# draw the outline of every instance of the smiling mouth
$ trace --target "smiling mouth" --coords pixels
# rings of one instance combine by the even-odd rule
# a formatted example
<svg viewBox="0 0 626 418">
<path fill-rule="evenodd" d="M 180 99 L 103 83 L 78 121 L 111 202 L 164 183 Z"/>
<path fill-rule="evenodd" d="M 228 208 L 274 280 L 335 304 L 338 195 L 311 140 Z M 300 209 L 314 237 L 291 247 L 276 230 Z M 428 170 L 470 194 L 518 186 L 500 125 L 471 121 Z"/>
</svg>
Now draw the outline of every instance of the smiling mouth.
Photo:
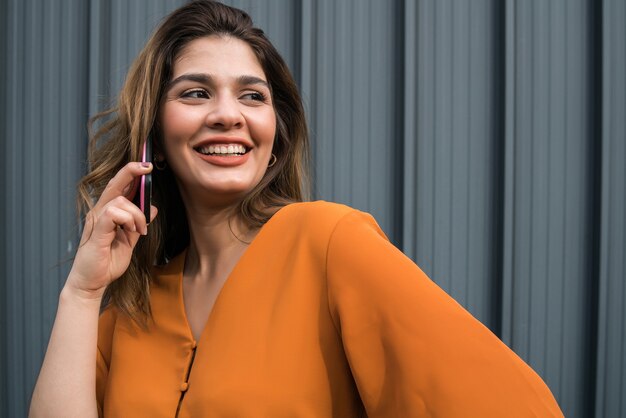
<svg viewBox="0 0 626 418">
<path fill-rule="evenodd" d="M 245 154 L 248 150 L 246 147 L 240 144 L 219 144 L 215 145 L 210 145 L 202 146 L 195 148 L 196 151 L 204 155 L 215 156 L 241 156 Z"/>
</svg>

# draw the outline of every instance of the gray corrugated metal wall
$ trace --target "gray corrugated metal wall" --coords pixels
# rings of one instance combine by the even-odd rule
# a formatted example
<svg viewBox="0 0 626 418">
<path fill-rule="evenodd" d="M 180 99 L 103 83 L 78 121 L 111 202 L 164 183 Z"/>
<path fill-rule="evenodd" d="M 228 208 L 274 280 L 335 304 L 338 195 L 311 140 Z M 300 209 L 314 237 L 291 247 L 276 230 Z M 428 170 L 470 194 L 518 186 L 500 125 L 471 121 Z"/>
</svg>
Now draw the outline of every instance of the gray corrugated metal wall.
<svg viewBox="0 0 626 418">
<path fill-rule="evenodd" d="M 373 213 L 389 236 L 438 283 L 505 340 L 546 379 L 568 417 L 626 418 L 626 221 L 626 30 L 626 6 L 624 0 L 472 0 L 349 0 L 241 0 L 228 3 L 248 10 L 276 43 L 293 70 L 303 92 L 313 136 L 316 197 L 344 202 Z M 111 103 L 130 62 L 157 21 L 184 0 L 96 0 L 85 1 L 1 0 L 0 84 L 4 92 L 0 106 L 2 177 L 0 181 L 0 250 L 2 315 L 0 319 L 0 415 L 11 417 L 24 415 L 55 313 L 56 302 L 77 240 L 73 207 L 74 185 L 84 167 L 87 116 Z"/>
<path fill-rule="evenodd" d="M 0 224 L 1 250 L 5 262 L 2 266 L 3 292 L 1 306 L 4 326 L 2 338 L 3 353 L 1 374 L 4 404 L 1 413 L 7 417 L 25 416 L 25 410 L 41 361 L 55 313 L 59 290 L 69 269 L 67 261 L 73 252 L 76 240 L 74 193 L 75 183 L 82 170 L 85 151 L 85 122 L 87 115 L 87 85 L 89 70 L 86 59 L 88 34 L 87 3 L 78 0 L 59 3 L 44 1 L 3 1 L 2 27 L 5 35 L 1 40 L 6 53 L 1 56 L 4 76 L 1 81 L 3 94 L 0 109 L 5 118 L 2 127 L 2 194 L 3 218 Z"/>
<path fill-rule="evenodd" d="M 594 106 L 597 102 L 596 89 L 598 63 L 594 54 L 598 35 L 591 3 L 584 0 L 570 0 L 559 2 L 511 2 L 507 10 L 506 45 L 506 95 L 504 232 L 503 299 L 503 338 L 550 380 L 555 394 L 573 415 L 574 410 L 581 416 L 589 416 L 593 408 L 591 396 L 580 396 L 593 393 L 594 322 L 597 284 L 594 275 L 597 254 L 595 248 L 597 197 L 594 185 L 597 166 L 597 143 L 595 138 L 600 128 Z"/>
</svg>

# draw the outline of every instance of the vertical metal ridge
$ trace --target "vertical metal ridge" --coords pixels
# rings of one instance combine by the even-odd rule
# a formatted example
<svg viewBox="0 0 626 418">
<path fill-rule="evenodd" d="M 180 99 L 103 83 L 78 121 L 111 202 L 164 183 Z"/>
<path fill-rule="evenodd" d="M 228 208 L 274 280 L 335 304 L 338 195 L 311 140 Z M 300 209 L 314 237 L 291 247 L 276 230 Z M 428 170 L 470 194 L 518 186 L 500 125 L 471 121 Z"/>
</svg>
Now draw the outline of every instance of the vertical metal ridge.
<svg viewBox="0 0 626 418">
<path fill-rule="evenodd" d="M 4 159 L 6 170 L 7 199 L 4 200 L 6 217 L 12 221 L 7 224 L 6 245 L 7 262 L 6 269 L 6 286 L 7 295 L 6 304 L 7 326 L 7 368 L 6 376 L 11 376 L 11 386 L 6 380 L 7 394 L 7 416 L 14 414 L 19 401 L 18 394 L 21 382 L 20 377 L 23 372 L 20 368 L 21 342 L 18 337 L 19 327 L 15 322 L 20 316 L 16 299 L 18 292 L 17 284 L 15 277 L 21 276 L 19 259 L 20 255 L 20 226 L 17 219 L 21 205 L 17 191 L 19 187 L 17 181 L 20 171 L 18 167 L 17 160 L 20 153 L 15 149 L 17 145 L 15 139 L 22 136 L 19 110 L 23 104 L 24 96 L 17 94 L 23 87 L 22 79 L 24 75 L 22 70 L 24 66 L 23 49 L 17 42 L 24 39 L 24 34 L 19 32 L 25 28 L 24 6 L 23 2 L 8 2 L 7 53 L 7 58 L 4 62 L 8 64 L 7 69 L 7 100 L 11 101 L 11 106 L 7 106 L 7 138 Z"/>
<path fill-rule="evenodd" d="M 555 256 L 550 244 L 550 225 L 553 221 L 551 217 L 552 200 L 550 199 L 553 179 L 553 174 L 550 169 L 553 156 L 551 149 L 552 144 L 548 143 L 546 147 L 546 162 L 547 166 L 546 171 L 550 179 L 545 184 L 546 193 L 546 222 L 544 235 L 547 251 L 546 251 L 543 275 L 547 278 L 542 289 L 544 299 L 542 304 L 543 314 L 546 318 L 550 317 L 550 284 L 551 280 L 550 267 L 550 259 Z M 549 348 L 550 334 L 550 321 L 545 321 L 542 335 L 543 343 L 542 357 L 544 360 L 542 367 L 544 374 L 549 374 L 550 354 Z M 550 81 L 546 87 L 547 96 L 547 109 L 545 133 L 549 139 L 552 135 L 550 123 L 553 116 L 552 108 L 554 101 L 554 92 L 550 87 Z M 548 79 L 552 80 L 553 69 L 554 65 L 552 58 L 553 54 L 552 42 L 548 42 L 546 47 L 548 59 L 547 68 Z M 547 4 L 547 13 L 549 25 L 546 38 L 551 40 L 552 36 L 551 28 L 555 26 L 552 22 L 554 17 L 553 8 L 553 3 Z"/>
<path fill-rule="evenodd" d="M 507 104 L 507 61 L 508 57 L 507 44 L 510 40 L 507 31 L 509 27 L 507 13 L 508 3 L 500 2 L 495 2 L 492 11 L 492 19 L 494 23 L 494 35 L 491 41 L 493 51 L 494 69 L 494 81 L 492 90 L 490 95 L 492 102 L 490 110 L 495 117 L 488 122 L 491 126 L 494 161 L 488 171 L 491 176 L 494 192 L 490 206 L 493 214 L 490 236 L 494 244 L 490 250 L 490 264 L 494 272 L 493 290 L 489 296 L 492 304 L 493 330 L 498 337 L 503 339 L 504 314 L 503 309 L 505 274 L 504 256 L 506 252 L 504 248 L 505 240 L 505 183 L 507 131 L 506 118 L 508 109 Z"/>
<path fill-rule="evenodd" d="M 524 142 L 528 140 L 527 160 L 524 160 L 524 151 L 520 152 L 520 158 L 523 162 L 517 166 L 522 168 L 525 162 L 530 164 L 530 173 L 524 173 L 515 179 L 523 184 L 524 174 L 529 175 L 527 195 L 521 197 L 518 201 L 520 206 L 517 235 L 527 239 L 519 246 L 521 254 L 520 272 L 515 284 L 518 295 L 522 294 L 521 300 L 518 306 L 523 315 L 519 314 L 520 325 L 517 330 L 521 329 L 527 332 L 519 332 L 522 337 L 515 348 L 526 361 L 532 364 L 534 352 L 531 350 L 533 333 L 531 316 L 532 312 L 533 279 L 532 272 L 535 263 L 533 247 L 535 216 L 535 196 L 536 162 L 533 157 L 536 146 L 536 118 L 535 100 L 538 76 L 535 72 L 535 66 L 542 60 L 537 57 L 536 32 L 536 20 L 535 9 L 536 1 L 530 0 L 527 8 L 530 22 L 524 35 L 530 39 L 528 43 L 527 52 L 529 56 L 525 57 L 529 61 L 523 60 L 528 65 L 521 70 L 522 75 L 527 72 L 526 86 L 528 90 L 527 114 L 524 114 L 524 107 L 520 106 L 521 111 L 518 117 L 522 120 L 522 124 L 529 124 L 526 138 L 523 131 L 519 137 L 520 141 L 515 145 L 520 148 L 524 147 Z M 527 211 L 527 221 L 523 222 L 524 211 Z M 519 290 L 525 283 L 524 292 Z M 527 237 L 525 227 L 528 227 Z M 525 205 L 525 199 L 529 200 Z"/>
<path fill-rule="evenodd" d="M 23 239 L 21 249 L 23 274 L 17 286 L 20 304 L 20 318 L 22 318 L 20 337 L 24 339 L 22 343 L 27 348 L 27 341 L 38 347 L 42 345 L 40 328 L 42 315 L 41 304 L 42 297 L 41 284 L 37 281 L 41 273 L 42 261 L 41 257 L 27 261 L 30 253 L 34 250 L 40 254 L 42 219 L 42 211 L 33 210 L 40 201 L 41 191 L 40 176 L 43 168 L 40 141 L 39 141 L 42 123 L 41 102 L 43 87 L 42 73 L 37 70 L 44 67 L 40 46 L 45 45 L 43 30 L 44 17 L 41 5 L 26 2 L 25 27 L 30 27 L 25 36 L 25 79 L 26 83 L 22 91 L 25 95 L 23 119 L 24 132 L 21 140 L 22 154 L 17 157 L 22 170 L 20 194 L 23 200 L 23 211 L 19 219 L 23 233 Z M 28 402 L 27 398 L 36 368 L 37 357 L 31 352 L 23 352 L 21 366 L 21 388 L 18 405 L 20 409 L 25 409 Z"/>
<path fill-rule="evenodd" d="M 600 258 L 602 229 L 603 197 L 602 183 L 603 183 L 602 169 L 604 138 L 602 116 L 604 112 L 603 53 L 603 33 L 602 29 L 603 15 L 603 7 L 602 2 L 588 2 L 588 6 L 590 57 L 588 61 L 589 69 L 588 81 L 590 88 L 590 121 L 588 129 L 588 147 L 591 160 L 591 192 L 589 222 L 591 230 L 590 260 L 588 272 L 587 288 L 589 293 L 590 307 L 588 320 L 589 336 L 586 340 L 589 347 L 589 353 L 586 361 L 588 377 L 585 390 L 588 394 L 589 400 L 583 413 L 587 416 L 592 416 L 596 407 L 596 389 L 598 385 L 598 368 L 599 334 L 598 323 L 600 311 Z"/>
<path fill-rule="evenodd" d="M 304 17 L 303 12 L 304 8 L 303 3 L 306 0 L 298 0 L 294 2 L 292 15 L 289 17 L 292 23 L 291 30 L 293 42 L 290 53 L 294 57 L 291 66 L 292 73 L 295 80 L 300 89 L 302 93 L 302 74 L 304 66 L 303 63 L 303 55 L 305 54 L 304 31 Z"/>
<path fill-rule="evenodd" d="M 310 153 L 306 156 L 307 160 L 305 166 L 308 171 L 307 173 L 310 177 L 305 185 L 307 188 L 308 195 L 305 199 L 313 199 L 315 186 L 314 179 L 316 178 L 315 167 L 313 163 L 312 125 L 315 118 L 314 110 L 316 106 L 313 100 L 314 96 L 312 93 L 315 89 L 313 73 L 312 69 L 313 67 L 312 53 L 315 49 L 313 29 L 316 26 L 314 20 L 315 16 L 311 0 L 298 0 L 297 7 L 293 10 L 296 16 L 293 29 L 295 33 L 295 41 L 293 45 L 294 50 L 293 52 L 296 62 L 294 68 L 294 76 L 298 84 L 305 112 L 309 138 Z"/>
<path fill-rule="evenodd" d="M 318 179 L 320 175 L 316 163 L 317 149 L 315 145 L 315 132 L 314 128 L 319 118 L 317 110 L 318 95 L 315 93 L 319 91 L 318 82 L 319 76 L 317 62 L 315 58 L 315 53 L 318 49 L 319 38 L 314 35 L 317 24 L 318 13 L 313 0 L 303 0 L 303 50 L 302 73 L 303 71 L 302 86 L 303 98 L 307 115 L 310 154 L 309 158 L 310 182 L 310 198 L 314 199 L 318 196 L 317 189 Z M 308 13 L 309 18 L 305 19 Z"/>
<path fill-rule="evenodd" d="M 373 135 L 368 138 L 367 145 L 367 157 L 362 161 L 365 165 L 360 169 L 365 172 L 366 180 L 366 186 L 363 195 L 364 206 L 368 207 L 372 207 L 374 203 L 372 197 L 369 186 L 373 184 L 373 179 L 381 174 L 373 175 L 373 171 L 371 168 L 375 163 L 373 142 L 376 141 L 376 135 Z M 363 133 L 365 137 L 369 132 L 376 132 L 377 124 L 374 119 L 376 115 L 374 104 L 375 104 L 375 88 L 367 89 L 367 107 L 366 112 L 367 118 L 366 129 Z M 373 68 L 378 60 L 374 59 L 374 54 L 369 53 L 367 57 L 367 81 L 372 80 L 372 73 L 377 70 Z M 366 41 L 365 49 L 369 46 L 373 49 L 380 46 L 373 40 L 380 40 L 376 36 L 374 29 L 366 32 Z M 365 26 L 373 28 L 375 23 L 373 7 L 371 2 L 367 2 L 367 16 L 364 20 L 369 24 Z M 391 137 L 389 143 L 395 142 L 395 138 Z M 386 16 L 381 13 L 380 17 L 385 20 Z M 384 157 L 384 151 L 380 156 Z M 361 86 L 354 86 L 357 89 Z"/>
<path fill-rule="evenodd" d="M 599 217 L 598 287 L 598 318 L 595 405 L 596 418 L 611 417 L 626 417 L 626 379 L 626 325 L 625 316 L 626 286 L 623 281 L 626 276 L 626 264 L 624 260 L 626 248 L 626 170 L 623 163 L 626 158 L 626 125 L 622 117 L 626 112 L 626 82 L 623 77 L 626 72 L 626 47 L 623 40 L 626 35 L 623 24 L 626 20 L 626 5 L 618 0 L 604 0 L 600 10 L 602 44 L 601 73 L 602 84 L 601 143 L 601 191 Z"/>
<path fill-rule="evenodd" d="M 609 237 L 610 206 L 609 202 L 610 190 L 610 160 L 611 146 L 610 142 L 601 146 L 601 162 L 598 168 L 600 181 L 599 226 L 597 265 L 598 282 L 597 313 L 596 356 L 595 363 L 596 367 L 595 376 L 594 411 L 596 418 L 605 417 L 606 404 L 607 398 L 606 393 L 607 389 L 606 378 L 608 362 L 608 325 L 609 319 L 608 306 L 609 294 L 608 271 L 610 242 Z M 608 57 L 605 51 L 607 47 L 606 43 L 611 42 L 611 38 L 605 34 L 609 18 L 606 14 L 609 9 L 602 1 L 600 14 L 602 21 L 602 56 L 601 105 L 605 110 L 601 115 L 601 142 L 605 142 L 609 120 L 609 109 L 605 104 L 609 90 L 608 82 L 610 67 L 607 63 Z"/>
<path fill-rule="evenodd" d="M 54 268 L 60 262 L 59 245 L 49 245 L 49 241 L 59 241 L 61 236 L 60 225 L 60 208 L 59 201 L 62 182 L 60 176 L 60 168 L 63 164 L 62 156 L 59 152 L 60 147 L 56 141 L 49 140 L 43 142 L 41 147 L 42 155 L 41 202 L 54 202 L 48 210 L 41 211 L 42 221 L 40 248 L 42 259 L 40 276 L 49 278 L 41 285 L 42 295 L 42 315 L 40 332 L 42 347 L 48 339 L 53 320 L 59 288 L 58 283 L 59 270 Z M 42 44 L 48 43 L 45 47 L 44 66 L 47 70 L 43 74 L 42 85 L 44 93 L 40 138 L 62 138 L 60 130 L 60 118 L 52 115 L 43 109 L 62 108 L 61 75 L 60 54 L 53 52 L 63 50 L 62 28 L 67 26 L 69 22 L 64 22 L 63 16 L 72 12 L 65 7 L 51 7 L 47 2 L 44 8 L 45 20 Z"/>
<path fill-rule="evenodd" d="M 406 78 L 406 68 L 408 64 L 406 35 L 407 9 L 406 0 L 394 0 L 394 38 L 393 43 L 397 45 L 396 49 L 398 53 L 395 60 L 393 77 L 395 81 L 393 86 L 394 90 L 393 95 L 395 99 L 394 106 L 393 126 L 398 128 L 395 151 L 392 159 L 398 163 L 393 166 L 394 171 L 392 175 L 394 190 L 393 194 L 395 205 L 391 214 L 393 221 L 392 230 L 395 238 L 394 243 L 400 250 L 404 251 L 406 232 L 402 225 L 405 217 L 405 207 L 407 197 L 405 193 L 407 179 L 404 173 L 406 169 L 405 163 L 406 147 L 406 127 L 407 111 L 404 106 L 406 99 L 403 88 Z"/>
<path fill-rule="evenodd" d="M 416 22 L 418 22 L 417 14 L 418 10 L 417 2 L 410 0 L 404 0 L 403 5 L 404 12 L 403 27 L 403 77 L 404 89 L 399 89 L 409 92 L 402 95 L 403 119 L 403 148 L 402 171 L 404 180 L 402 190 L 402 222 L 403 226 L 402 249 L 408 256 L 415 257 L 416 249 L 415 243 L 416 239 L 416 198 L 417 194 L 415 176 L 416 178 L 415 162 L 417 158 L 416 152 L 417 132 L 416 124 L 417 116 L 417 106 L 416 95 L 412 92 L 419 92 L 416 81 L 420 75 L 416 64 L 417 56 L 416 49 L 417 39 Z"/>
<path fill-rule="evenodd" d="M 505 95 L 504 104 L 505 110 L 504 135 L 503 212 L 502 245 L 502 269 L 501 338 L 507 345 L 512 346 L 515 342 L 513 338 L 513 279 L 515 246 L 513 238 L 514 234 L 515 202 L 515 135 L 516 129 L 515 122 L 516 104 L 515 100 L 516 94 L 516 25 L 515 0 L 506 0 L 504 11 L 505 15 Z"/>
<path fill-rule="evenodd" d="M 559 392 L 567 381 L 565 374 L 565 369 L 566 363 L 565 356 L 562 355 L 567 345 L 565 331 L 560 334 L 561 340 L 560 364 L 558 376 Z M 567 229 L 564 227 L 562 232 L 564 253 L 566 253 L 565 247 L 567 247 L 568 239 Z M 566 286 L 562 286 L 560 294 L 562 302 L 567 299 L 568 290 Z M 569 125 L 567 119 L 567 108 L 564 113 L 565 126 L 564 130 L 567 138 L 569 136 Z M 565 303 L 561 303 L 561 318 L 566 317 L 566 310 Z M 566 273 L 568 262 L 566 255 L 563 260 L 563 264 L 562 268 L 565 275 Z M 563 164 L 564 179 L 568 177 L 568 164 Z M 563 200 L 567 202 L 568 192 L 567 188 L 563 188 Z M 563 154 L 568 155 L 568 143 L 565 141 L 563 148 Z M 567 221 L 567 208 L 564 204 L 563 209 L 563 218 Z M 565 60 L 567 63 L 567 50 L 565 47 Z M 567 74 L 567 65 L 565 69 L 565 74 Z M 564 396 L 568 396 L 565 392 Z M 564 75 L 566 79 L 568 78 Z"/>
<path fill-rule="evenodd" d="M 465 161 L 466 167 L 465 171 L 466 209 L 463 223 L 466 227 L 465 236 L 462 244 L 465 254 L 465 259 L 462 269 L 468 273 L 464 280 L 462 292 L 464 293 L 467 306 L 472 306 L 472 294 L 470 284 L 474 278 L 471 270 L 472 252 L 471 238 L 472 232 L 471 214 L 472 210 L 472 197 L 473 193 L 477 193 L 472 188 L 472 156 L 473 142 L 472 109 L 471 97 L 475 94 L 472 89 L 472 83 L 473 55 L 469 53 L 472 49 L 473 21 L 472 9 L 470 6 L 468 10 L 464 10 L 467 23 L 467 42 L 466 46 L 467 52 L 467 67 L 462 85 L 467 86 L 468 94 L 464 101 L 466 121 L 465 121 L 467 136 L 465 154 Z M 480 318 L 485 324 L 491 328 L 489 321 L 491 318 Z"/>
<path fill-rule="evenodd" d="M 0 281 L 0 298 L 2 302 L 0 308 L 0 368 L 3 372 L 0 375 L 0 415 L 4 416 L 8 415 L 8 376 L 8 359 L 6 342 L 9 338 L 8 327 L 8 308 L 4 300 L 8 298 L 7 277 Z M 8 49 L 9 35 L 11 26 L 9 8 L 9 2 L 1 1 L 0 6 L 0 56 L 5 58 L 0 65 L 0 83 L 7 83 L 9 60 Z M 6 198 L 0 204 L 0 266 L 5 269 L 8 262 L 9 232 L 7 226 L 9 222 Z M 6 140 L 0 140 L 0 158 L 5 159 L 8 154 L 6 137 L 9 138 L 8 121 L 9 106 L 8 94 L 4 94 L 0 101 L 0 137 Z M 0 169 L 0 195 L 5 196 L 9 195 L 8 179 L 10 174 L 4 160 L 0 160 L 4 163 Z M 7 86 L 3 85 L 4 91 L 8 90 Z"/>
</svg>

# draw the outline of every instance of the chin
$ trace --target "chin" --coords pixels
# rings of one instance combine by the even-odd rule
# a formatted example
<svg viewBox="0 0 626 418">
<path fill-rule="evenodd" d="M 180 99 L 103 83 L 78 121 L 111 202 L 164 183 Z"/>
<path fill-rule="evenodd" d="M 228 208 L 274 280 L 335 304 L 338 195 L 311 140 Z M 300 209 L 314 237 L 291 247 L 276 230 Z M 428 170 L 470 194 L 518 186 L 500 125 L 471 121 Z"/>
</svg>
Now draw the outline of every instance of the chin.
<svg viewBox="0 0 626 418">
<path fill-rule="evenodd" d="M 210 198 L 237 200 L 241 200 L 251 192 L 256 186 L 258 182 L 252 184 L 248 183 L 244 184 L 228 182 L 218 185 L 214 184 L 203 187 L 204 195 Z"/>
<path fill-rule="evenodd" d="M 190 203 L 197 202 L 202 205 L 217 206 L 227 206 L 236 204 L 242 200 L 258 185 L 262 178 L 260 175 L 258 179 L 252 176 L 231 176 L 227 179 L 223 172 L 221 176 L 211 173 L 213 175 L 207 176 L 195 176 L 195 181 L 189 178 L 185 181 L 184 179 L 178 179 L 179 186 L 183 195 L 183 199 Z"/>
</svg>

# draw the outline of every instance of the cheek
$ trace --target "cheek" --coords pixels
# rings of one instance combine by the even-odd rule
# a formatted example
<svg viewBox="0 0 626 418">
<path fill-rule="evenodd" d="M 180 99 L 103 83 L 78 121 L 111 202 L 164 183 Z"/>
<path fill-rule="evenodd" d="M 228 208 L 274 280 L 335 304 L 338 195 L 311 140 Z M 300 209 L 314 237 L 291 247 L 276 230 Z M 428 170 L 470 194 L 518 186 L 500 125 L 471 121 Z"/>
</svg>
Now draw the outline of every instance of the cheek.
<svg viewBox="0 0 626 418">
<path fill-rule="evenodd" d="M 202 123 L 202 116 L 201 112 L 193 108 L 182 108 L 178 103 L 171 103 L 166 104 L 161 114 L 161 125 L 165 141 L 178 139 L 181 138 L 183 139 L 195 131 L 197 124 Z"/>
<path fill-rule="evenodd" d="M 276 117 L 273 111 L 263 115 L 256 115 L 253 117 L 248 119 L 249 126 L 251 127 L 251 134 L 259 144 L 273 144 L 275 137 L 276 137 L 277 127 Z"/>
</svg>

